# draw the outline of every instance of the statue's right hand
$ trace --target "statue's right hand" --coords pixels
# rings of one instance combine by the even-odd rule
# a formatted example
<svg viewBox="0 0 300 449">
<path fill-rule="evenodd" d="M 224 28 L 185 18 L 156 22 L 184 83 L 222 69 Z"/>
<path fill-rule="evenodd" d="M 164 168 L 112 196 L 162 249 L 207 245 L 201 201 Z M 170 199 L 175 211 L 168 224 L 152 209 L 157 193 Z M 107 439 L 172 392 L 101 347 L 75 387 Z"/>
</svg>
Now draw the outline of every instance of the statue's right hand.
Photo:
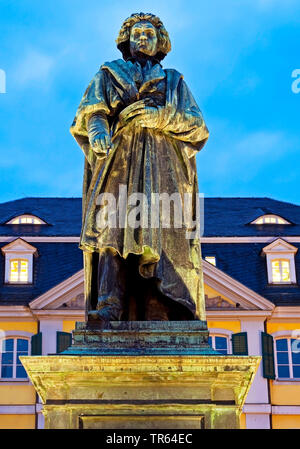
<svg viewBox="0 0 300 449">
<path fill-rule="evenodd" d="M 97 155 L 101 155 L 105 154 L 106 155 L 108 150 L 111 148 L 111 141 L 110 136 L 105 133 L 100 133 L 102 134 L 98 134 L 91 139 L 90 143 L 94 151 Z"/>
</svg>

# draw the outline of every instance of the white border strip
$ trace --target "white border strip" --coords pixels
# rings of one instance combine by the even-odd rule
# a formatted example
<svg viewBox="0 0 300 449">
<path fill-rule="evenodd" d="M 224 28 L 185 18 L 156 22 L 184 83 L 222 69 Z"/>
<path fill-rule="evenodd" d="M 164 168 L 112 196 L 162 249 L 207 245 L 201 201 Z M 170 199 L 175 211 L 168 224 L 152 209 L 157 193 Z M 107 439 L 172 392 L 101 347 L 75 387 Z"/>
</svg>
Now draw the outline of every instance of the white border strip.
<svg viewBox="0 0 300 449">
<path fill-rule="evenodd" d="M 3 405 L 5 406 L 0 406 L 0 415 L 35 415 L 36 409 L 35 405 Z"/>
<path fill-rule="evenodd" d="M 278 236 L 246 236 L 244 237 L 201 237 L 200 240 L 201 243 L 270 243 L 278 239 Z M 280 238 L 288 242 L 293 243 L 300 243 L 300 236 L 280 236 Z"/>
<path fill-rule="evenodd" d="M 289 405 L 287 406 L 272 406 L 272 414 L 275 415 L 300 415 L 300 406 L 293 406 Z"/>
<path fill-rule="evenodd" d="M 27 242 L 54 243 L 79 243 L 81 237 L 77 236 L 17 236 L 0 236 L 0 243 L 4 242 L 8 243 L 19 238 Z M 226 243 L 230 244 L 235 243 L 270 243 L 279 238 L 278 236 L 249 236 L 241 237 L 201 237 L 200 241 L 204 244 L 207 243 Z M 300 236 L 280 236 L 280 238 L 288 242 L 293 243 L 300 243 Z"/>
<path fill-rule="evenodd" d="M 38 236 L 23 236 L 19 237 L 15 236 L 4 236 L 6 237 L 1 236 L 0 238 L 0 242 L 6 242 L 8 243 L 15 240 L 19 238 L 27 242 L 48 243 L 79 243 L 81 237 L 77 236 L 63 236 L 59 237 L 55 236 L 48 237 Z"/>
<path fill-rule="evenodd" d="M 243 413 L 250 414 L 270 414 L 271 412 L 271 405 L 269 404 L 248 404 L 246 403 L 243 408 Z"/>
</svg>

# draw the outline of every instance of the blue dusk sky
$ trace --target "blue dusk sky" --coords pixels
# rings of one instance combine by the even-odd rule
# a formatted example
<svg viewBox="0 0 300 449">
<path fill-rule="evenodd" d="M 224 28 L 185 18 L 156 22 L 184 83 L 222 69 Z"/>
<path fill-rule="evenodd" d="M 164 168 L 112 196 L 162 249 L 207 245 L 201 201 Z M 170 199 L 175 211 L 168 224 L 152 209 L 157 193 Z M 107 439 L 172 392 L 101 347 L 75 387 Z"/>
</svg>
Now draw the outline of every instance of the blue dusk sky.
<svg viewBox="0 0 300 449">
<path fill-rule="evenodd" d="M 299 126 L 300 94 L 292 92 L 292 72 L 300 67 L 300 0 L 153 0 L 149 1 L 141 0 L 52 0 L 44 2 L 39 0 L 2 0 L 0 4 L 0 28 L 1 32 L 0 67 L 6 74 L 6 94 L 0 94 L 0 145 L 1 153 L 0 202 L 31 196 L 81 196 L 83 155 L 69 132 L 77 107 L 88 84 L 103 62 L 121 57 L 114 43 L 120 27 L 124 19 L 134 12 L 152 12 L 160 17 L 168 31 L 172 42 L 172 51 L 163 62 L 164 68 L 175 68 L 182 73 L 201 109 L 210 132 L 209 141 L 197 157 L 200 192 L 209 197 L 265 196 L 300 204 L 299 193 L 300 131 Z"/>
</svg>

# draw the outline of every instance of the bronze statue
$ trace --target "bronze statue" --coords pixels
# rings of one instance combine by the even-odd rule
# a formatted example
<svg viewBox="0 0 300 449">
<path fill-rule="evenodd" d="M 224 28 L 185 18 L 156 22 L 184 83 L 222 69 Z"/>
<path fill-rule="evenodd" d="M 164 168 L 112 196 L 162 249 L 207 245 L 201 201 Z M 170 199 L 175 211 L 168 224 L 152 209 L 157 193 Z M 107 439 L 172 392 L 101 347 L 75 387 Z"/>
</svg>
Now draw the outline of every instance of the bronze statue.
<svg viewBox="0 0 300 449">
<path fill-rule="evenodd" d="M 205 320 L 203 281 L 199 237 L 187 238 L 188 222 L 178 227 L 175 210 L 168 224 L 164 220 L 164 211 L 160 202 L 158 217 L 153 218 L 148 206 L 153 205 L 153 194 L 184 197 L 188 193 L 194 198 L 190 205 L 190 216 L 196 218 L 196 198 L 198 194 L 195 154 L 203 147 L 208 137 L 208 132 L 201 113 L 181 74 L 175 70 L 162 68 L 161 62 L 171 48 L 169 36 L 160 19 L 152 14 L 137 13 L 130 16 L 123 24 L 116 41 L 123 58 L 103 64 L 89 85 L 78 108 L 71 132 L 84 152 L 85 160 L 83 195 L 83 219 L 80 246 L 84 253 L 85 287 L 86 306 L 89 321 L 142 320 Z M 134 220 L 135 226 L 128 225 L 128 219 L 134 208 L 133 203 L 120 201 L 120 192 L 124 192 L 125 187 L 127 197 L 142 194 Z M 105 194 L 113 195 L 119 208 L 117 212 L 102 202 Z M 99 220 L 99 213 L 106 207 L 107 222 Z"/>
</svg>

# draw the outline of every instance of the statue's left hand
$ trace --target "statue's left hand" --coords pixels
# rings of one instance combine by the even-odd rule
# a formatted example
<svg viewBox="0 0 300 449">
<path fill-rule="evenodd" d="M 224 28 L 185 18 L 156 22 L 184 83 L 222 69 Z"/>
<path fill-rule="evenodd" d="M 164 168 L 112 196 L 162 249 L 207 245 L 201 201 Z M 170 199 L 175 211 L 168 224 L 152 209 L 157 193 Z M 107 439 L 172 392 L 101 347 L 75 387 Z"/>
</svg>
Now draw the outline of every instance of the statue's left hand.
<svg viewBox="0 0 300 449">
<path fill-rule="evenodd" d="M 141 100 L 132 104 L 127 107 L 121 112 L 119 116 L 119 120 L 125 125 L 129 123 L 134 123 L 139 125 L 142 127 L 152 128 L 156 128 L 158 124 L 159 120 L 159 111 L 157 107 L 152 105 L 154 103 L 149 100 Z"/>
</svg>

